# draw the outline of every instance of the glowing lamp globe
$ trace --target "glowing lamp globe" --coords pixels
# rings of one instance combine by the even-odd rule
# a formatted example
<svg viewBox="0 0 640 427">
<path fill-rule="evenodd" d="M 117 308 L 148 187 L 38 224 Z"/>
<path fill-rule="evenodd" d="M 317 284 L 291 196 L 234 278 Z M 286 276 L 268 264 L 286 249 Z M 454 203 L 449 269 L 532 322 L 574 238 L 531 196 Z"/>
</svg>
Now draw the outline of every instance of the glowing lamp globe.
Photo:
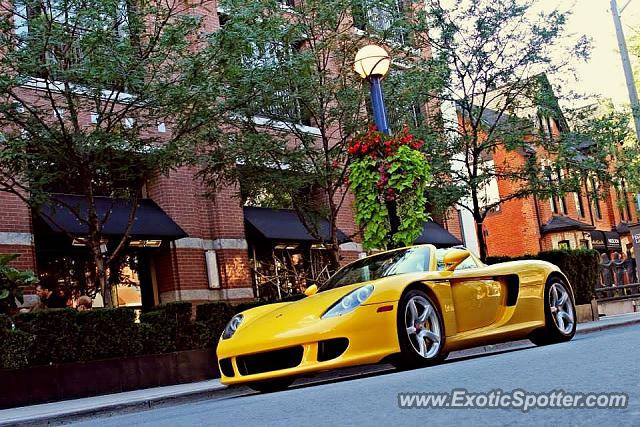
<svg viewBox="0 0 640 427">
<path fill-rule="evenodd" d="M 356 54 L 354 64 L 354 70 L 364 79 L 368 78 L 371 76 L 379 76 L 384 77 L 389 71 L 391 60 L 388 52 L 383 47 L 375 45 L 368 45 L 361 48 Z"/>
</svg>

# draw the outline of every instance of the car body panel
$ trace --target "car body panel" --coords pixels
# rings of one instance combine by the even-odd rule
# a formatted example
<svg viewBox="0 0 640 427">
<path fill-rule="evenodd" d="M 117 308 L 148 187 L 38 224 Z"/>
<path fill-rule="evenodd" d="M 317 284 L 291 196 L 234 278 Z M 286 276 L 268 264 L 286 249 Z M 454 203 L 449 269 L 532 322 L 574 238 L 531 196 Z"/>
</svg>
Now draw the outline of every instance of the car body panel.
<svg viewBox="0 0 640 427">
<path fill-rule="evenodd" d="M 232 338 L 220 340 L 217 350 L 218 360 L 230 358 L 235 376 L 222 375 L 221 381 L 226 384 L 261 381 L 281 377 L 306 374 L 329 369 L 377 362 L 400 351 L 397 324 L 399 300 L 409 287 L 416 287 L 428 293 L 441 313 L 446 338 L 444 350 L 447 352 L 464 348 L 526 337 L 531 331 L 544 326 L 544 284 L 551 274 L 562 274 L 556 266 L 542 261 L 517 261 L 488 266 L 450 271 L 431 271 L 400 274 L 319 292 L 299 301 L 262 306 L 243 312 L 244 319 Z M 240 375 L 237 358 L 296 346 L 303 346 L 302 361 L 294 367 L 259 373 Z M 347 294 L 370 283 L 374 288 L 370 297 L 354 310 L 341 316 L 322 318 L 324 313 Z M 336 338 L 347 338 L 350 342 L 342 354 L 330 360 L 318 361 L 319 342 Z M 435 248 L 431 247 L 433 255 L 429 265 L 436 270 Z"/>
</svg>

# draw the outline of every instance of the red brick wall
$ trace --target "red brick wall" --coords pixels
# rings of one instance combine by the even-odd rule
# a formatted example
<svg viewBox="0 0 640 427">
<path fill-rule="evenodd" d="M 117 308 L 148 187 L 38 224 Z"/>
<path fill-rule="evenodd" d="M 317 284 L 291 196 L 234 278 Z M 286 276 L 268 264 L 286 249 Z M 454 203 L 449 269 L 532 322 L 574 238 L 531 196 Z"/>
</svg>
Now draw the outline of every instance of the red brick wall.
<svg viewBox="0 0 640 427">
<path fill-rule="evenodd" d="M 29 208 L 18 196 L 4 192 L 0 192 L 0 231 L 20 233 L 32 233 L 31 218 L 31 212 Z"/>
</svg>

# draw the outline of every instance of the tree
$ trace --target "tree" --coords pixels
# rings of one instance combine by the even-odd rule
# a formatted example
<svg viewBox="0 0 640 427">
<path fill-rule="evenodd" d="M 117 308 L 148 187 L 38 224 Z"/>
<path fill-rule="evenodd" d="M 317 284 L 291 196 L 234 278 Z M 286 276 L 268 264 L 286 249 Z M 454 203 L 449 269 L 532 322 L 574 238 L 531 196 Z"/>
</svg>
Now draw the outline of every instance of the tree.
<svg viewBox="0 0 640 427">
<path fill-rule="evenodd" d="M 568 128 L 546 74 L 553 75 L 566 71 L 573 60 L 586 57 L 589 45 L 582 37 L 561 61 L 554 61 L 554 50 L 558 49 L 557 43 L 562 36 L 567 14 L 558 11 L 533 13 L 530 2 L 507 0 L 483 1 L 479 2 L 458 0 L 447 9 L 440 0 L 429 0 L 425 9 L 418 12 L 418 22 L 429 28 L 429 32 L 415 31 L 418 46 L 433 46 L 434 53 L 432 69 L 440 71 L 444 89 L 436 98 L 451 110 L 451 115 L 443 117 L 443 128 L 449 137 L 433 140 L 437 152 L 449 153 L 451 163 L 440 163 L 447 171 L 457 195 L 465 195 L 458 205 L 470 211 L 476 223 L 481 258 L 488 256 L 483 231 L 483 223 L 488 214 L 509 200 L 537 195 L 544 196 L 564 190 L 548 183 L 548 175 L 568 166 L 578 148 L 575 140 L 549 133 L 553 123 L 561 133 Z M 511 182 L 511 190 L 488 197 L 485 190 L 498 180 Z M 506 153 L 503 161 L 493 157 L 500 149 Z"/>
<path fill-rule="evenodd" d="M 37 211 L 55 190 L 85 195 L 86 207 L 65 205 L 88 231 L 84 238 L 95 267 L 95 282 L 107 306 L 113 306 L 106 271 L 117 266 L 118 258 L 126 247 L 142 188 L 148 179 L 182 164 L 186 144 L 209 133 L 227 112 L 226 101 L 221 99 L 217 63 L 220 55 L 213 38 L 206 31 L 206 14 L 215 13 L 214 1 L 200 1 L 196 7 L 184 1 L 80 0 L 43 1 L 39 0 L 16 0 L 2 5 L 0 45 L 0 190 L 15 194 Z M 129 221 L 121 236 L 105 248 L 103 227 L 110 216 L 96 209 L 96 197 L 100 195 L 127 199 L 130 203 Z"/>
<path fill-rule="evenodd" d="M 271 201 L 290 203 L 312 236 L 321 241 L 316 218 L 328 219 L 331 232 L 327 242 L 332 249 L 332 269 L 338 266 L 337 216 L 347 197 L 347 176 L 351 157 L 348 151 L 349 141 L 358 133 L 365 130 L 369 121 L 367 111 L 368 85 L 353 72 L 353 59 L 357 50 L 372 39 L 386 42 L 394 59 L 407 65 L 406 70 L 394 66 L 394 74 L 385 79 L 386 93 L 394 93 L 391 103 L 394 122 L 400 123 L 411 116 L 410 102 L 436 88 L 432 78 L 425 78 L 411 90 L 409 85 L 417 81 L 416 69 L 410 66 L 426 56 L 426 51 L 406 48 L 408 14 L 412 9 L 410 5 L 400 13 L 397 1 L 311 0 L 300 1 L 289 7 L 282 7 L 281 3 L 273 0 L 246 1 L 228 0 L 221 3 L 222 8 L 228 15 L 220 32 L 226 51 L 227 97 L 253 101 L 235 111 L 237 121 L 229 126 L 225 134 L 216 136 L 217 147 L 205 149 L 203 176 L 212 186 L 222 182 L 240 182 L 245 196 L 268 193 Z"/>
</svg>

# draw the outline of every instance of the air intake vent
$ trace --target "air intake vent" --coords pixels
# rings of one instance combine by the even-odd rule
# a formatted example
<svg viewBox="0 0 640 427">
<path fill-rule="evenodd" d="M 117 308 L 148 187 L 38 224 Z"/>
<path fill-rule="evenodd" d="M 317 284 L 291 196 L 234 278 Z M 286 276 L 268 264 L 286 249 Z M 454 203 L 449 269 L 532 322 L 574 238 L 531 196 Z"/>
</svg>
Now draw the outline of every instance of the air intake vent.
<svg viewBox="0 0 640 427">
<path fill-rule="evenodd" d="M 337 338 L 319 342 L 318 349 L 318 360 L 319 362 L 331 360 L 336 358 L 343 354 L 347 348 L 350 341 L 346 338 Z"/>
<path fill-rule="evenodd" d="M 303 346 L 297 346 L 278 350 L 243 356 L 236 357 L 238 369 L 241 375 L 249 375 L 291 368 L 295 367 L 301 363 L 303 354 Z"/>
<path fill-rule="evenodd" d="M 222 359 L 219 361 L 220 371 L 227 377 L 232 377 L 235 375 L 233 369 L 232 365 L 231 360 L 230 358 L 224 358 L 226 359 Z"/>
</svg>

